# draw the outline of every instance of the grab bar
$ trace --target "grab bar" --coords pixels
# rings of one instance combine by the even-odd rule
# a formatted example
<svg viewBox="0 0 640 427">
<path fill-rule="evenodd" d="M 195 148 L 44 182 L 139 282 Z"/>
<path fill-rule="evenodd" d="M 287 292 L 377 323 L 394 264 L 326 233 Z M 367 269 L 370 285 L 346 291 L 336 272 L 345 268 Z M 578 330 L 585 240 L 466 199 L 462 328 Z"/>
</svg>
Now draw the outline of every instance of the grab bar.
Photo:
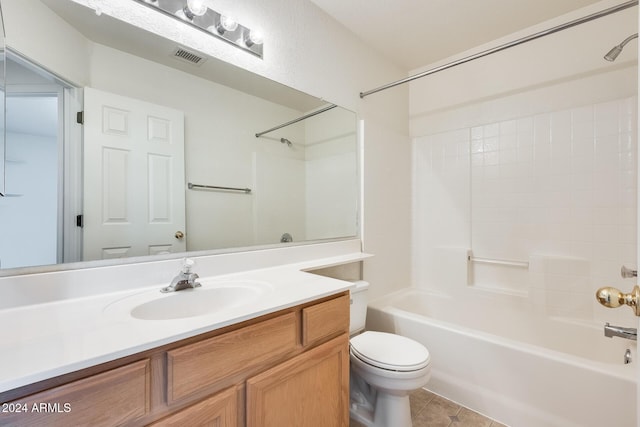
<svg viewBox="0 0 640 427">
<path fill-rule="evenodd" d="M 529 262 L 512 260 L 511 260 L 484 258 L 468 256 L 468 261 L 471 262 L 477 263 L 508 266 L 529 269 Z"/>
<path fill-rule="evenodd" d="M 246 193 L 250 193 L 253 191 L 249 188 L 241 188 L 231 187 L 215 186 L 195 184 L 194 184 L 190 182 L 188 184 L 188 189 L 208 189 L 217 190 L 234 191 L 238 191 Z"/>
</svg>

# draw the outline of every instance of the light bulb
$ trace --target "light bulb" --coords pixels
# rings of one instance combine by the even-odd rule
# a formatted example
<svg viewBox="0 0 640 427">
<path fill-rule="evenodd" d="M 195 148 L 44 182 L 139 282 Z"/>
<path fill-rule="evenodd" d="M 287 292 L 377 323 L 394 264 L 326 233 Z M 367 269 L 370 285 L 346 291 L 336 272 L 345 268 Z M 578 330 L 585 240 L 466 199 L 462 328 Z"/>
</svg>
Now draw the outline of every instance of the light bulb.
<svg viewBox="0 0 640 427">
<path fill-rule="evenodd" d="M 236 30 L 239 24 L 234 18 L 226 15 L 220 15 L 218 22 L 214 25 L 206 28 L 211 32 L 221 35 L 225 34 L 225 32 L 232 32 Z"/>
<path fill-rule="evenodd" d="M 244 40 L 247 47 L 251 47 L 254 45 L 260 45 L 263 43 L 264 39 L 262 32 L 258 30 L 251 30 L 247 36 L 245 36 L 245 40 Z"/>
<path fill-rule="evenodd" d="M 187 0 L 187 4 L 182 9 L 178 11 L 174 14 L 182 19 L 191 21 L 197 16 L 201 16 L 205 14 L 208 8 L 207 7 L 204 0 Z"/>
<path fill-rule="evenodd" d="M 228 31 L 231 32 L 236 30 L 238 26 L 238 23 L 234 18 L 227 15 L 221 15 L 220 20 L 220 26 L 224 31 Z"/>
<path fill-rule="evenodd" d="M 196 16 L 201 16 L 205 14 L 207 10 L 207 6 L 206 5 L 205 0 L 187 0 L 187 7 L 192 14 Z"/>
</svg>

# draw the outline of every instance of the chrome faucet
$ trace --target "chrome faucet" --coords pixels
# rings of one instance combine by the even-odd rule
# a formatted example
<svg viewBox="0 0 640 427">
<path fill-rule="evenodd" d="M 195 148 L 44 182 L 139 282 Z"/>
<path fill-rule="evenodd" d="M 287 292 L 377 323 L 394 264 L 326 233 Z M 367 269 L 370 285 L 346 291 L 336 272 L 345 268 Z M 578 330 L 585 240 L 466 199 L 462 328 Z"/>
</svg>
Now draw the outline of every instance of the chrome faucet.
<svg viewBox="0 0 640 427">
<path fill-rule="evenodd" d="M 612 326 L 607 322 L 604 327 L 604 333 L 605 337 L 609 337 L 610 338 L 615 337 L 619 337 L 631 340 L 637 340 L 637 328 L 629 328 L 617 326 Z"/>
<path fill-rule="evenodd" d="M 194 264 L 193 260 L 186 258 L 183 261 L 182 271 L 178 275 L 174 277 L 170 285 L 161 289 L 161 292 L 165 293 L 178 291 L 190 288 L 196 288 L 201 286 L 201 284 L 195 280 L 199 278 L 198 274 L 191 272 L 191 269 Z"/>
</svg>

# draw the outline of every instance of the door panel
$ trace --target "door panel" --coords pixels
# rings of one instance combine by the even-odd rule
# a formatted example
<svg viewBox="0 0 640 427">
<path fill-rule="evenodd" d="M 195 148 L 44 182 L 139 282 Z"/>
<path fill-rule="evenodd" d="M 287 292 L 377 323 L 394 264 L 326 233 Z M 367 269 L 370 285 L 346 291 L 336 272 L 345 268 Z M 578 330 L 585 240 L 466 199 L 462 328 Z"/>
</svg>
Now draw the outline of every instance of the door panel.
<svg viewBox="0 0 640 427">
<path fill-rule="evenodd" d="M 181 252 L 186 250 L 186 238 L 176 238 L 176 231 L 185 231 L 184 130 L 184 115 L 181 111 L 89 88 L 85 88 L 84 158 L 84 223 L 83 260 L 104 259 L 157 254 L 167 252 Z"/>
</svg>

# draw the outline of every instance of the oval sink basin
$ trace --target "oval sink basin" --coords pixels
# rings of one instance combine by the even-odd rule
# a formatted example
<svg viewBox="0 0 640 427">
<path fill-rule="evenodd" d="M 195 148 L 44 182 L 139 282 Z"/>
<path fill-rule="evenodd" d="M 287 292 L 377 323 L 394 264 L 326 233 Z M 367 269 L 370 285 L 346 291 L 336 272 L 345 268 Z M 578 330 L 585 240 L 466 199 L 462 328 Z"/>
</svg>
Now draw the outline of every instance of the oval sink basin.
<svg viewBox="0 0 640 427">
<path fill-rule="evenodd" d="M 159 289 L 155 291 L 149 291 L 128 297 L 111 304 L 108 310 L 123 313 L 129 313 L 131 317 L 143 320 L 168 320 L 201 316 L 224 311 L 244 305 L 250 304 L 255 301 L 271 287 L 267 283 L 241 281 L 237 282 L 203 283 L 202 287 L 169 293 L 161 293 Z"/>
</svg>

